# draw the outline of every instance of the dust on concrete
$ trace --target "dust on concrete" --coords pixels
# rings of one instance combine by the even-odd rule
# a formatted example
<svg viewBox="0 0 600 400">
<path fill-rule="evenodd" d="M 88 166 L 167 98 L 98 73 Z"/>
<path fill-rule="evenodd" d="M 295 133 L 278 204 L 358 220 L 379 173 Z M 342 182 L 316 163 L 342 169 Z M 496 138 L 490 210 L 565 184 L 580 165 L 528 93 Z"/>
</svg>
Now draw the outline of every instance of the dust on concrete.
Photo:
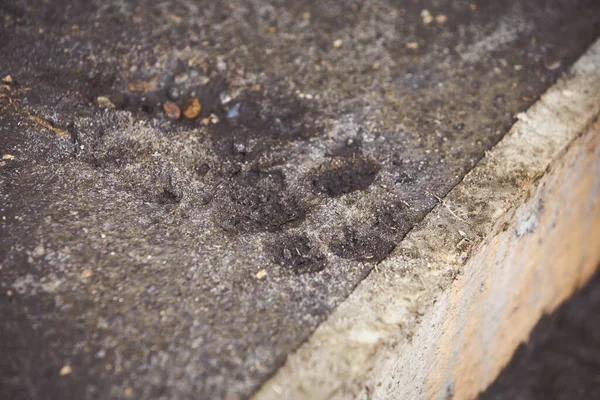
<svg viewBox="0 0 600 400">
<path fill-rule="evenodd" d="M 509 128 L 515 113 L 526 108 L 581 53 L 598 32 L 595 1 L 487 2 L 471 7 L 469 2 L 414 3 L 372 0 L 348 5 L 333 1 L 265 2 L 121 1 L 46 3 L 15 0 L 2 4 L 0 74 L 13 77 L 0 88 L 0 151 L 16 156 L 1 166 L 0 287 L 6 324 L 0 334 L 4 343 L 20 343 L 19 331 L 31 332 L 31 341 L 60 326 L 60 334 L 45 336 L 45 345 L 20 360 L 31 367 L 2 366 L 3 388 L 7 397 L 60 393 L 74 385 L 89 398 L 248 397 L 330 312 L 438 201 L 432 195 L 443 196 Z M 196 118 L 168 119 L 163 104 L 173 102 L 181 110 L 192 96 L 202 105 Z M 53 287 L 52 292 L 15 292 L 13 285 L 30 276 L 36 288 Z M 63 379 L 56 376 L 68 361 L 73 372 Z M 425 7 L 435 19 L 426 25 L 420 16 Z M 14 360 L 23 348 L 15 345 L 6 358 Z M 267 270 L 266 279 L 256 280 L 256 272 Z"/>
</svg>

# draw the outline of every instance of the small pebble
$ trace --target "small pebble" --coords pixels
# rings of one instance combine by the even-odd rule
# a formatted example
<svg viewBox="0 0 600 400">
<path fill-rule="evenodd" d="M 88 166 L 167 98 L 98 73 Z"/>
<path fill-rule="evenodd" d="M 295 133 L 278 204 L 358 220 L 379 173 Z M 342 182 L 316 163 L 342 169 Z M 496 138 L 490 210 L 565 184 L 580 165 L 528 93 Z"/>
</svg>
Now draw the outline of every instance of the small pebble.
<svg viewBox="0 0 600 400">
<path fill-rule="evenodd" d="M 181 110 L 180 109 L 175 103 L 171 102 L 167 102 L 163 105 L 163 109 L 167 117 L 168 118 L 172 120 L 176 120 L 180 118 L 181 114 Z"/>
<path fill-rule="evenodd" d="M 66 364 L 66 365 L 62 367 L 59 373 L 60 376 L 64 376 L 68 375 L 72 373 L 72 369 L 70 365 L 68 364 Z"/>
<path fill-rule="evenodd" d="M 37 258 L 42 257 L 45 255 L 45 249 L 43 245 L 41 244 L 39 244 L 33 251 L 31 254 L 32 256 Z"/>
<path fill-rule="evenodd" d="M 201 105 L 196 97 L 190 97 L 192 98 L 188 99 L 184 105 L 184 109 L 183 114 L 186 118 L 191 119 L 192 119 L 198 116 L 201 110 Z"/>
<path fill-rule="evenodd" d="M 230 95 L 228 93 L 224 92 L 220 94 L 220 100 L 223 105 L 225 105 L 229 103 L 232 99 Z"/>
<path fill-rule="evenodd" d="M 146 80 L 133 80 L 128 83 L 128 90 L 131 92 L 143 92 L 152 91 L 156 90 L 157 86 L 157 75 Z"/>
<path fill-rule="evenodd" d="M 441 24 L 439 25 L 446 23 L 448 19 L 446 15 L 440 14 L 441 15 L 437 15 L 435 18 L 436 23 Z"/>
<path fill-rule="evenodd" d="M 334 39 L 333 45 L 335 48 L 339 48 L 343 45 L 343 41 L 340 39 L 336 39 L 335 41 Z"/>
<path fill-rule="evenodd" d="M 250 153 L 250 152 L 245 142 L 234 142 L 233 145 L 233 149 L 236 154 L 246 154 Z"/>
<path fill-rule="evenodd" d="M 12 77 L 10 76 L 12 75 L 7 75 L 1 80 L 5 83 L 12 83 L 13 81 Z"/>
<path fill-rule="evenodd" d="M 408 42 L 407 44 L 406 42 L 406 47 L 409 49 L 415 50 L 418 49 L 419 46 L 417 42 Z"/>
<path fill-rule="evenodd" d="M 286 248 L 283 251 L 284 259 L 288 260 L 292 258 L 292 255 L 290 250 Z"/>
<path fill-rule="evenodd" d="M 575 93 L 573 91 L 569 90 L 563 90 L 561 93 L 566 97 L 573 97 L 573 96 Z"/>
<path fill-rule="evenodd" d="M 177 87 L 173 86 L 167 90 L 167 97 L 171 100 L 175 101 L 179 99 L 180 95 L 180 91 Z"/>
<path fill-rule="evenodd" d="M 223 72 L 227 70 L 227 64 L 222 57 L 218 57 L 217 60 L 216 66 L 218 71 Z"/>
<path fill-rule="evenodd" d="M 190 74 L 187 72 L 177 74 L 174 78 L 174 82 L 177 84 L 181 84 L 184 83 L 190 78 Z"/>
<path fill-rule="evenodd" d="M 425 9 L 421 11 L 421 17 L 424 24 L 430 24 L 433 20 L 433 18 L 430 12 L 426 9 Z"/>
<path fill-rule="evenodd" d="M 5 154 L 2 156 L 2 160 L 14 160 L 16 157 L 10 154 Z"/>
<path fill-rule="evenodd" d="M 229 119 L 234 119 L 239 117 L 241 113 L 242 108 L 242 104 L 240 103 L 236 103 L 232 108 L 227 111 L 226 118 Z"/>
<path fill-rule="evenodd" d="M 100 96 L 96 98 L 96 102 L 99 107 L 103 109 L 106 108 L 115 108 L 115 104 L 112 102 L 108 96 Z"/>
<path fill-rule="evenodd" d="M 93 271 L 89 269 L 86 269 L 82 271 L 80 275 L 81 279 L 86 279 L 90 278 L 93 274 Z"/>
<path fill-rule="evenodd" d="M 211 124 L 216 124 L 220 122 L 218 115 L 212 114 L 208 117 L 200 119 L 200 123 L 205 126 L 207 126 Z"/>
<path fill-rule="evenodd" d="M 453 126 L 455 127 L 453 127 L 455 131 L 461 131 L 465 128 L 465 124 L 464 123 L 460 123 L 455 125 Z"/>
<path fill-rule="evenodd" d="M 137 81 L 132 81 L 128 83 L 128 90 L 131 92 L 144 92 L 145 90 L 144 91 L 145 86 L 143 82 L 139 81 L 135 80 Z"/>
<path fill-rule="evenodd" d="M 562 61 L 558 60 L 546 65 L 546 68 L 551 71 L 553 71 L 559 69 L 561 66 L 561 62 Z"/>
<path fill-rule="evenodd" d="M 266 277 L 267 276 L 267 272 L 264 268 L 256 273 L 256 276 L 258 279 L 262 279 Z"/>
</svg>

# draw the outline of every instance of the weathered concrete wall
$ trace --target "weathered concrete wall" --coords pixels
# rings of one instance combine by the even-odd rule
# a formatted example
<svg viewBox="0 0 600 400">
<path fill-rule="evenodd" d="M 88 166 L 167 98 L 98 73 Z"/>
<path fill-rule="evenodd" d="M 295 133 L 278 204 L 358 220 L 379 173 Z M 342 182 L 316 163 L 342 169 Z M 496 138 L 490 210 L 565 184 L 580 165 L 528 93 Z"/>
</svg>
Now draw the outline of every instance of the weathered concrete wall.
<svg viewBox="0 0 600 400">
<path fill-rule="evenodd" d="M 541 315 L 552 310 L 584 283 L 593 273 L 600 260 L 600 203 L 598 197 L 600 186 L 600 122 L 597 121 L 585 135 L 575 141 L 564 156 L 531 190 L 531 198 L 519 208 L 512 218 L 499 227 L 500 231 L 472 257 L 447 294 L 439 298 L 430 315 L 423 320 L 410 345 L 389 371 L 376 398 L 413 398 L 413 390 L 419 386 L 425 398 L 448 399 L 452 393 L 457 399 L 472 398 L 481 390 L 486 388 L 508 362 L 519 343 L 525 339 Z M 411 372 L 414 359 L 426 361 L 422 375 L 416 376 Z"/>
<path fill-rule="evenodd" d="M 600 41 L 574 67 L 571 76 L 551 88 L 520 120 L 511 131 L 482 161 L 398 247 L 354 292 L 296 353 L 290 356 L 285 366 L 256 395 L 256 399 L 285 398 L 362 398 L 393 399 L 434 398 L 473 398 L 494 379 L 542 314 L 553 309 L 589 278 L 600 259 L 600 126 L 597 118 L 600 108 Z"/>
</svg>

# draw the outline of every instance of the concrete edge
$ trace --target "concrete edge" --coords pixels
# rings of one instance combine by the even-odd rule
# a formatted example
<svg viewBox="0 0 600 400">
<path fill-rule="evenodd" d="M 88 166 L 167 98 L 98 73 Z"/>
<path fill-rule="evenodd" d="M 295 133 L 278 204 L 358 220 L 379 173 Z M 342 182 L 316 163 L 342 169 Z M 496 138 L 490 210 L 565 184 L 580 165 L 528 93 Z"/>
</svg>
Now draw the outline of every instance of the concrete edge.
<svg viewBox="0 0 600 400">
<path fill-rule="evenodd" d="M 600 257 L 600 251 L 585 253 L 589 243 L 600 243 L 600 231 L 598 200 L 599 183 L 588 177 L 595 174 L 585 168 L 597 168 L 600 177 L 600 151 L 586 151 L 583 146 L 594 146 L 595 133 L 584 134 L 600 112 L 600 39 L 574 64 L 570 75 L 552 87 L 526 112 L 518 115 L 519 120 L 504 138 L 397 247 L 392 255 L 378 266 L 312 335 L 307 342 L 289 356 L 284 366 L 255 394 L 254 399 L 407 398 L 470 398 L 489 385 L 508 361 L 518 343 L 525 339 L 541 314 L 554 308 L 589 277 Z M 568 215 L 565 224 L 578 220 L 586 226 L 564 225 L 567 231 L 587 231 L 586 241 L 574 234 L 568 248 L 556 245 L 565 232 L 556 230 L 561 201 L 585 201 L 591 205 L 574 217 Z M 507 313 L 505 307 L 522 298 L 536 281 L 542 285 L 537 297 L 523 313 Z M 532 240 L 545 244 L 540 234 L 553 238 L 555 259 L 540 259 L 541 252 L 552 248 L 541 246 L 531 258 Z M 559 249 L 574 258 L 575 274 L 561 272 Z M 542 261 L 550 262 L 553 279 L 545 279 L 537 268 Z M 546 231 L 539 227 L 549 211 L 556 216 Z M 506 339 L 503 329 L 514 323 L 519 325 Z M 486 293 L 485 302 L 476 293 Z M 493 349 L 503 347 L 500 355 Z"/>
</svg>

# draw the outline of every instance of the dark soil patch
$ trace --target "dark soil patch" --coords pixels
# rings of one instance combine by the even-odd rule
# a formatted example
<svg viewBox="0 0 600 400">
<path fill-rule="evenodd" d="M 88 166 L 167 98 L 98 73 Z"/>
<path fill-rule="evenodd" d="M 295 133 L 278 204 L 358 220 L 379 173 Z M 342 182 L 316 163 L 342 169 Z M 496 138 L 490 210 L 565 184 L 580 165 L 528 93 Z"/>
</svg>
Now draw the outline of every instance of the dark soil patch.
<svg viewBox="0 0 600 400">
<path fill-rule="evenodd" d="M 528 343 L 521 344 L 509 364 L 490 387 L 479 396 L 479 400 L 495 400 L 508 399 L 531 400 L 564 399 L 579 400 L 600 399 L 600 268 L 594 278 L 573 297 L 565 302 L 553 313 L 542 318 L 531 333 Z"/>
<path fill-rule="evenodd" d="M 215 153 L 224 158 L 244 162 L 253 160 L 276 147 L 292 141 L 306 139 L 319 134 L 319 130 L 313 126 L 311 112 L 308 107 L 297 99 L 271 95 L 267 95 L 261 92 L 250 92 L 231 101 L 226 110 L 219 113 L 220 123 L 211 126 L 209 130 Z"/>
<path fill-rule="evenodd" d="M 395 243 L 391 240 L 373 231 L 362 228 L 360 230 L 350 227 L 345 227 L 340 235 L 335 238 L 330 245 L 331 252 L 343 258 L 360 261 L 376 263 L 381 261 L 395 248 Z"/>
<path fill-rule="evenodd" d="M 337 197 L 359 190 L 365 190 L 372 184 L 379 170 L 379 166 L 373 160 L 360 157 L 347 159 L 339 158 L 335 158 L 325 164 L 320 165 L 310 177 L 314 192 L 332 197 Z"/>
<path fill-rule="evenodd" d="M 313 273 L 318 272 L 326 268 L 326 262 L 325 258 L 311 242 L 309 238 L 305 235 L 293 234 L 295 235 L 287 235 L 277 240 L 269 246 L 274 262 L 287 270 L 297 274 Z"/>
<path fill-rule="evenodd" d="M 219 201 L 216 221 L 225 231 L 241 233 L 265 231 L 277 231 L 287 224 L 302 219 L 306 213 L 305 209 L 295 197 L 286 191 L 285 182 L 285 176 L 279 170 L 266 171 L 254 168 L 246 172 L 241 172 L 235 175 L 222 190 L 218 197 Z"/>
<path fill-rule="evenodd" d="M 419 217 L 415 211 L 410 209 L 410 208 L 407 204 L 400 202 L 396 202 L 394 203 L 381 205 L 374 208 L 375 221 L 372 227 L 383 234 L 388 234 L 395 235 L 399 234 L 403 237 L 414 225 L 418 221 Z"/>
</svg>

